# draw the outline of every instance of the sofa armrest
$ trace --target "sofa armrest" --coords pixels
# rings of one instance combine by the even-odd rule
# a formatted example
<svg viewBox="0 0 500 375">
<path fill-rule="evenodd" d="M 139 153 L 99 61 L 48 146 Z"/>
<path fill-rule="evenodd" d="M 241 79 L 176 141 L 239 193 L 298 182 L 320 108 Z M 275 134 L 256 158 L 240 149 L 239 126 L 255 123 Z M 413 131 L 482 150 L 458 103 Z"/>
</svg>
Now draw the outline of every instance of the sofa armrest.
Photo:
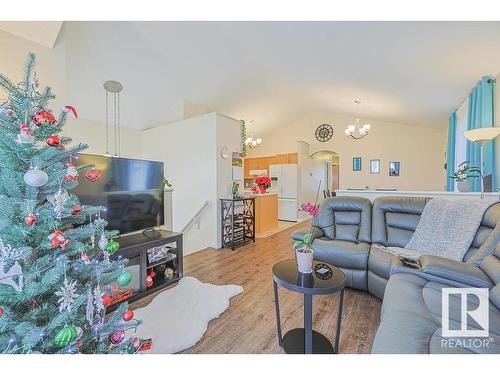
<svg viewBox="0 0 500 375">
<path fill-rule="evenodd" d="M 292 239 L 298 241 L 302 241 L 304 236 L 309 233 L 309 229 L 300 229 L 302 230 L 297 230 L 292 233 Z M 324 232 L 318 227 L 313 226 L 312 229 L 312 240 L 319 238 L 324 237 Z"/>
<path fill-rule="evenodd" d="M 472 264 L 462 262 L 441 257 L 429 255 L 424 255 L 419 258 L 422 273 L 438 277 L 443 279 L 457 282 L 463 284 L 481 288 L 489 288 L 493 287 L 493 283 L 485 273 L 481 271 L 481 269 Z"/>
</svg>

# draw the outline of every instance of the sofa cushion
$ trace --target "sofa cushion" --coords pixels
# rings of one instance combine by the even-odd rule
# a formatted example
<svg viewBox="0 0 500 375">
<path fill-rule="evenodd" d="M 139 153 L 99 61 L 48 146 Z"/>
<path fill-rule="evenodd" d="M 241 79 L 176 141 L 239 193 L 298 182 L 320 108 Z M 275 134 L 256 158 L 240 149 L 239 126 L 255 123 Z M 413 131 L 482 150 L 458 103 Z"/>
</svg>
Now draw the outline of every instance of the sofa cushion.
<svg viewBox="0 0 500 375">
<path fill-rule="evenodd" d="M 365 270 L 367 269 L 368 256 L 370 245 L 362 242 L 356 243 L 340 240 L 318 239 L 313 241 L 314 258 L 319 261 L 327 262 L 338 267 Z"/>
<path fill-rule="evenodd" d="M 325 199 L 321 205 L 319 215 L 315 220 L 315 225 L 322 229 L 327 238 L 345 240 L 355 242 L 370 242 L 371 236 L 371 203 L 369 199 L 358 197 L 334 197 Z"/>
<path fill-rule="evenodd" d="M 370 271 L 386 279 L 389 279 L 390 275 L 391 266 L 390 261 L 392 256 L 395 256 L 388 252 L 383 250 L 380 246 L 376 246 L 372 245 L 370 249 L 370 253 L 368 263 L 368 267 Z"/>
<path fill-rule="evenodd" d="M 413 197 L 382 197 L 374 199 L 372 213 L 372 243 L 377 243 L 386 246 L 404 247 L 410 240 L 417 226 L 424 207 L 431 198 Z"/>
<path fill-rule="evenodd" d="M 443 337 L 441 331 L 441 290 L 450 286 L 445 284 L 427 281 L 413 274 L 398 273 L 391 276 L 386 288 L 382 309 L 381 322 L 376 335 L 372 349 L 372 353 L 454 353 L 475 352 L 500 353 L 500 311 L 491 303 L 489 307 L 490 335 L 493 340 L 488 346 L 463 348 L 457 347 L 452 348 L 443 344 L 443 340 L 447 342 L 448 338 Z M 454 295 L 450 296 L 450 326 L 454 329 L 460 326 L 461 316 L 460 306 L 461 302 L 460 297 Z M 473 299 L 468 299 L 468 311 L 472 310 L 478 305 Z M 468 321 L 468 327 L 474 329 L 480 328 L 474 321 Z"/>
</svg>

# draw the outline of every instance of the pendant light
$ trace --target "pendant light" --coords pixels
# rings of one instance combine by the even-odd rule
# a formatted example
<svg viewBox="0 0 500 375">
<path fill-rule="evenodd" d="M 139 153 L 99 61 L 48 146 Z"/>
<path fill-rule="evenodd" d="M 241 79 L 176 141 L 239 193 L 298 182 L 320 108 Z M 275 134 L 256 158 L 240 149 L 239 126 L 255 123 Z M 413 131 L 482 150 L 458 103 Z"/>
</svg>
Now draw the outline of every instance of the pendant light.
<svg viewBox="0 0 500 375">
<path fill-rule="evenodd" d="M 356 104 L 356 111 L 354 119 L 354 124 L 349 125 L 345 130 L 345 134 L 347 138 L 355 139 L 359 139 L 363 138 L 368 135 L 368 133 L 372 125 L 368 124 L 360 125 L 359 112 L 359 104 L 361 104 L 362 103 L 358 100 L 357 99 L 354 103 Z"/>
<path fill-rule="evenodd" d="M 103 86 L 105 90 L 105 95 L 106 135 L 106 151 L 104 156 L 111 156 L 109 149 L 109 94 L 112 94 L 113 108 L 114 137 L 114 157 L 120 156 L 121 150 L 120 127 L 120 93 L 123 89 L 123 85 L 119 82 L 111 80 L 109 80 L 105 82 L 104 81 Z"/>
</svg>

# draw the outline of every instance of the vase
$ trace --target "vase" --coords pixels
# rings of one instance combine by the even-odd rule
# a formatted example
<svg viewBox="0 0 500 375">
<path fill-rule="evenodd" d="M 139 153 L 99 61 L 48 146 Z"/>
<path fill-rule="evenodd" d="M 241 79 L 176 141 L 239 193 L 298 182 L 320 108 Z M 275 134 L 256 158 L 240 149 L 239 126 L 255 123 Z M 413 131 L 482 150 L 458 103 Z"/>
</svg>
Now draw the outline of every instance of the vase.
<svg viewBox="0 0 500 375">
<path fill-rule="evenodd" d="M 470 185 L 471 185 L 469 180 L 464 180 L 466 181 L 461 181 L 457 182 L 457 190 L 460 192 L 469 192 L 471 187 Z"/>
<path fill-rule="evenodd" d="M 259 189 L 261 194 L 265 194 L 267 191 L 266 187 L 264 186 L 266 185 L 259 185 Z"/>
<path fill-rule="evenodd" d="M 313 258 L 313 254 L 312 250 L 308 249 L 306 252 L 303 247 L 295 250 L 296 252 L 296 256 L 297 266 L 298 272 L 303 273 L 312 273 Z"/>
</svg>

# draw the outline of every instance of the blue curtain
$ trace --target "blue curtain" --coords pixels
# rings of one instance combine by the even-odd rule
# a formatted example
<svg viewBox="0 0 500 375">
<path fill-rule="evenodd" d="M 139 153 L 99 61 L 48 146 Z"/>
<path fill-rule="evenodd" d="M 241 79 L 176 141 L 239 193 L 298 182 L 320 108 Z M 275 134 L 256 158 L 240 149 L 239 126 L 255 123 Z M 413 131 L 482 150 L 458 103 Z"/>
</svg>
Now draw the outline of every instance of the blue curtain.
<svg viewBox="0 0 500 375">
<path fill-rule="evenodd" d="M 448 191 L 454 191 L 454 180 L 449 177 L 454 174 L 455 164 L 455 153 L 456 131 L 456 112 L 452 112 L 449 118 L 448 131 L 447 158 L 447 162 L 446 163 L 447 167 L 447 171 L 446 176 L 447 174 L 446 189 Z"/>
<path fill-rule="evenodd" d="M 469 130 L 493 126 L 493 80 L 489 77 L 483 77 L 469 95 L 468 110 L 468 118 L 467 129 Z M 493 187 L 495 189 L 495 141 L 490 141 L 484 147 L 484 172 L 485 176 L 491 174 Z M 471 166 L 480 167 L 480 146 L 473 142 L 467 140 L 467 158 Z M 474 178 L 472 184 L 473 191 L 480 191 L 480 182 L 479 178 Z"/>
</svg>

